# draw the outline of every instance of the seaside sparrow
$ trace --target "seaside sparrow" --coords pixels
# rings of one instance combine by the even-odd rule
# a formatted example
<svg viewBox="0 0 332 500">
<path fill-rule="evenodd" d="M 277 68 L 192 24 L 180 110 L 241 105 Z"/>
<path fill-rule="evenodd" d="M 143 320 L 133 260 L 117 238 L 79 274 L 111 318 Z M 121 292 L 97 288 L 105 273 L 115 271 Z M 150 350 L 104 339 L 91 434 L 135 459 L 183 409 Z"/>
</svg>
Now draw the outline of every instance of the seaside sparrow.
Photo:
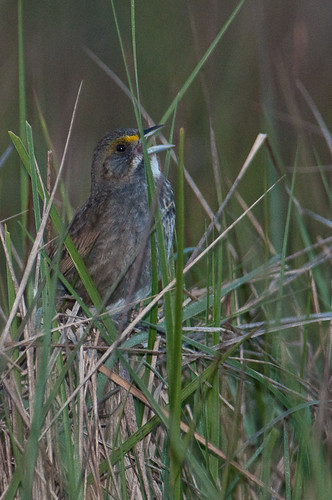
<svg viewBox="0 0 332 500">
<path fill-rule="evenodd" d="M 150 216 L 142 142 L 137 129 L 118 129 L 102 137 L 94 150 L 91 171 L 91 190 L 90 197 L 78 212 L 69 227 L 68 232 L 84 261 L 88 271 L 104 303 L 111 311 L 122 307 L 127 302 L 136 302 L 145 298 L 151 291 L 151 253 L 149 236 L 154 223 L 154 218 Z M 169 182 L 160 171 L 156 153 L 173 147 L 169 144 L 148 147 L 151 168 L 155 184 L 155 191 L 158 198 L 167 255 L 169 257 L 172 244 L 175 220 L 175 206 L 172 188 Z M 92 303 L 82 282 L 78 277 L 76 269 L 68 252 L 64 250 L 61 257 L 60 270 L 87 304 Z M 144 138 L 149 137 L 160 129 L 160 124 L 144 131 Z"/>
</svg>

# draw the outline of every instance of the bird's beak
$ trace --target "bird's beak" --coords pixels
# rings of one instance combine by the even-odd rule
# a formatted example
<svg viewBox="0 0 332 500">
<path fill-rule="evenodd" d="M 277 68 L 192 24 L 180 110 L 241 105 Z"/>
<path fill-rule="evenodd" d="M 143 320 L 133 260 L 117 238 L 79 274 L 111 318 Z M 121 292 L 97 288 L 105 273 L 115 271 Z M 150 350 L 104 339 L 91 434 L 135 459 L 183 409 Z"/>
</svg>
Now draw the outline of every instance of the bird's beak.
<svg viewBox="0 0 332 500">
<path fill-rule="evenodd" d="M 170 149 L 174 147 L 174 145 L 170 144 L 164 144 L 162 145 L 157 145 L 149 147 L 147 151 L 149 155 L 158 153 L 162 151 Z M 152 127 L 144 130 L 144 138 L 146 139 L 150 137 L 163 127 L 163 125 L 156 125 Z"/>
<path fill-rule="evenodd" d="M 145 140 L 153 135 L 165 125 L 156 125 L 152 127 L 144 130 L 144 134 Z"/>
</svg>

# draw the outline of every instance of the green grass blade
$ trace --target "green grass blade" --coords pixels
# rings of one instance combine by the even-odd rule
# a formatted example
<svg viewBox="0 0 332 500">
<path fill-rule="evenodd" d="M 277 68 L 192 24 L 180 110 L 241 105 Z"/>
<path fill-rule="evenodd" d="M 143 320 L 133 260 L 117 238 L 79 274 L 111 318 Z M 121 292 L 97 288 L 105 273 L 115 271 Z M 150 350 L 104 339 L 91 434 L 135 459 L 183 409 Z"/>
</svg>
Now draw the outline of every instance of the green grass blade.
<svg viewBox="0 0 332 500">
<path fill-rule="evenodd" d="M 283 426 L 284 448 L 284 458 L 285 480 L 285 496 L 286 500 L 291 500 L 292 497 L 291 492 L 291 480 L 290 482 L 291 476 L 290 464 L 289 447 L 289 443 L 286 423 L 285 425 L 285 421 Z"/>
<path fill-rule="evenodd" d="M 225 33 L 234 20 L 236 16 L 245 2 L 245 0 L 241 0 L 230 16 L 227 21 L 224 25 L 219 31 L 217 35 L 212 42 L 205 53 L 192 72 L 164 114 L 161 120 L 161 123 L 165 123 L 169 118 L 180 102 L 188 89 L 193 82 L 197 77 L 205 64 L 215 49 Z"/>
<path fill-rule="evenodd" d="M 38 177 L 36 169 L 35 160 L 34 147 L 32 134 L 32 130 L 30 125 L 27 121 L 26 126 L 26 133 L 28 149 L 29 165 L 29 169 L 31 177 L 32 193 L 35 222 L 36 232 L 39 228 L 41 223 L 41 217 L 39 201 L 38 188 Z"/>
<path fill-rule="evenodd" d="M 182 313 L 183 291 L 184 243 L 184 153 L 184 130 L 181 128 L 179 140 L 179 161 L 177 173 L 177 191 L 176 201 L 177 213 L 176 222 L 177 244 L 176 280 L 175 303 L 175 318 L 173 331 L 167 329 L 167 365 L 169 377 L 170 426 L 170 493 L 173 498 L 180 498 L 181 488 L 181 475 L 182 463 L 184 458 L 179 451 L 179 444 L 181 441 L 180 429 L 181 411 L 181 392 L 182 370 Z"/>
<path fill-rule="evenodd" d="M 24 56 L 23 20 L 23 4 L 22 0 L 18 0 L 18 62 L 19 84 L 19 122 L 20 136 L 25 137 L 26 109 L 25 73 Z M 26 214 L 28 199 L 28 192 L 29 186 L 28 177 L 25 170 L 21 168 L 20 173 L 20 190 L 21 210 L 22 214 L 21 218 L 23 227 L 26 227 L 27 219 L 27 212 Z M 25 247 L 25 240 L 23 240 L 23 251 Z"/>
</svg>

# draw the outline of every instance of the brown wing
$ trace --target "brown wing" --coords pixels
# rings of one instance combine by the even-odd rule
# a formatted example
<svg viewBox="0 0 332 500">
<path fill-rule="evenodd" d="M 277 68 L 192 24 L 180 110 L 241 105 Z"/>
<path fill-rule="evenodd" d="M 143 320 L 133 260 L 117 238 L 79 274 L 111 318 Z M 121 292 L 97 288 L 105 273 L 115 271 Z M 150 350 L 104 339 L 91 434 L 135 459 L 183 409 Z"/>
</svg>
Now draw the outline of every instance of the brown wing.
<svg viewBox="0 0 332 500">
<path fill-rule="evenodd" d="M 69 228 L 68 233 L 76 247 L 78 252 L 82 258 L 86 257 L 92 249 L 94 244 L 100 233 L 99 224 L 97 224 L 96 217 L 93 217 L 92 213 L 90 199 L 75 216 Z M 67 276 L 74 268 L 74 264 L 67 250 L 64 249 L 61 256 L 60 269 L 63 275 Z"/>
<path fill-rule="evenodd" d="M 99 235 L 99 231 L 93 230 L 95 231 L 89 230 L 86 226 L 74 236 L 70 235 L 81 257 L 83 258 L 89 254 L 95 242 Z M 60 269 L 62 274 L 67 276 L 74 267 L 74 264 L 70 256 L 66 250 L 60 262 Z"/>
</svg>

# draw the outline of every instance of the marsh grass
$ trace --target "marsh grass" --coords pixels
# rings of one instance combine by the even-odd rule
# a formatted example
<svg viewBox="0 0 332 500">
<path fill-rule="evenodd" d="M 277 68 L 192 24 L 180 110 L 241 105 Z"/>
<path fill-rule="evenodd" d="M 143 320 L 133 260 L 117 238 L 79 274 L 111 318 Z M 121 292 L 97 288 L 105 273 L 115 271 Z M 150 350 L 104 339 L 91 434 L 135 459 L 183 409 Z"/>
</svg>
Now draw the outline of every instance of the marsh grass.
<svg viewBox="0 0 332 500">
<path fill-rule="evenodd" d="M 307 231 L 307 217 L 328 223 L 322 214 L 307 211 L 295 195 L 297 176 L 296 160 L 290 177 L 283 175 L 269 135 L 259 133 L 236 179 L 220 202 L 217 217 L 186 171 L 185 135 L 174 130 L 173 140 L 180 146 L 170 155 L 177 164 L 177 228 L 175 256 L 168 265 L 163 250 L 162 232 L 157 218 L 158 243 L 163 277 L 160 291 L 155 277 L 154 295 L 139 307 L 120 331 L 116 331 L 72 242 L 68 237 L 53 202 L 65 155 L 65 149 L 53 190 L 49 193 L 38 168 L 31 127 L 27 123 L 20 136 L 10 135 L 31 186 L 34 221 L 34 231 L 29 230 L 26 220 L 22 222 L 22 235 L 29 250 L 23 268 L 4 220 L 1 225 L 1 240 L 6 262 L 6 276 L 0 277 L 3 292 L 1 351 L 1 456 L 0 489 L 3 498 L 120 498 L 226 498 L 326 499 L 332 497 L 331 460 L 331 300 L 329 287 L 332 238 Z M 51 218 L 55 234 L 67 247 L 96 307 L 93 312 L 80 301 L 63 315 L 56 312 L 55 304 L 59 275 L 56 260 L 51 264 L 46 251 L 46 225 Z M 206 209 L 207 228 L 193 253 L 185 250 L 186 208 L 183 195 L 185 181 Z M 274 170 L 276 182 L 270 182 L 254 201 L 244 200 L 237 188 L 250 173 L 262 151 Z M 270 207 L 271 199 L 277 188 L 287 200 L 285 222 L 278 250 L 274 249 Z M 176 115 L 176 104 L 195 79 L 236 14 L 235 10 L 164 115 L 168 118 Z M 142 128 L 137 69 L 134 84 L 123 52 L 138 127 Z M 317 109 L 309 102 L 328 145 L 332 139 Z M 293 226 L 298 227 L 301 240 L 300 250 L 290 253 Z M 136 69 L 134 1 L 131 12 L 134 65 Z M 331 201 L 331 193 L 322 168 L 321 183 Z M 189 275 L 201 277 L 194 286 L 186 284 Z M 26 104 L 23 90 L 20 103 L 22 115 Z M 24 76 L 22 56 L 20 78 Z M 256 217 L 258 208 L 265 218 Z"/>
</svg>

